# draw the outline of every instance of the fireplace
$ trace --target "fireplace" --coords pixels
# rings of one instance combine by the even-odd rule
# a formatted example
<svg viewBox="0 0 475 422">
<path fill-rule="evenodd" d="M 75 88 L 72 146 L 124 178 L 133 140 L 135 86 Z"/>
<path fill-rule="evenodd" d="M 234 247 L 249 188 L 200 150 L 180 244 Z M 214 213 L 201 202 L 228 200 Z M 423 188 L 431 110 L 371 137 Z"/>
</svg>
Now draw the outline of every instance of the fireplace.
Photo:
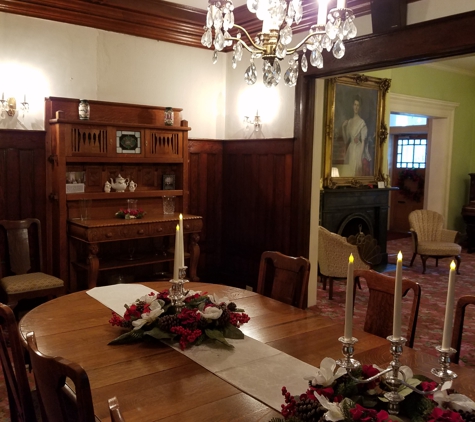
<svg viewBox="0 0 475 422">
<path fill-rule="evenodd" d="M 382 263 L 387 264 L 387 232 L 388 218 L 389 198 L 390 188 L 377 189 L 363 188 L 338 188 L 336 189 L 326 189 L 321 191 L 320 206 L 320 225 L 332 232 L 337 233 L 345 237 L 359 234 L 360 230 L 365 234 L 368 234 L 375 238 L 381 249 L 382 259 Z"/>
</svg>

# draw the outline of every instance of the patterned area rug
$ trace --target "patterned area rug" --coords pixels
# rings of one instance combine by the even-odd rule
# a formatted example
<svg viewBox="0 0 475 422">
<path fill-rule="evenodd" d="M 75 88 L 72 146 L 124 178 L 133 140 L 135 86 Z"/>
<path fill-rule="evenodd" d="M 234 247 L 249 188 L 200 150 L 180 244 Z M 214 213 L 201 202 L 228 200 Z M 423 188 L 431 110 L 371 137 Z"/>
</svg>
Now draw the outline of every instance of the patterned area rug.
<svg viewBox="0 0 475 422">
<path fill-rule="evenodd" d="M 435 264 L 435 259 L 428 259 L 426 274 L 422 274 L 422 263 L 420 257 L 416 257 L 413 267 L 409 267 L 412 256 L 412 250 L 411 237 L 388 241 L 388 266 L 382 271 L 394 277 L 397 254 L 400 250 L 403 255 L 403 276 L 419 283 L 422 292 L 414 345 L 414 349 L 437 356 L 436 346 L 441 344 L 443 328 L 450 262 L 450 258 L 440 259 L 437 268 Z M 311 308 L 320 314 L 339 321 L 344 322 L 345 292 L 345 281 L 334 281 L 334 289 L 333 300 L 328 300 L 328 291 L 324 291 L 320 282 L 318 286 L 317 299 L 317 305 Z M 457 276 L 455 295 L 455 300 L 464 295 L 475 295 L 475 254 L 469 254 L 463 249 L 459 276 Z M 468 306 L 466 310 L 462 343 L 460 365 L 475 366 L 475 306 Z M 362 330 L 368 299 L 368 291 L 362 279 L 362 290 L 356 291 L 354 326 Z M 405 321 L 403 317 L 403 333 L 405 333 L 404 325 Z M 393 312 L 391 307 L 387 312 Z M 403 306 L 403 311 L 408 308 Z M 408 297 L 409 301 L 413 298 Z"/>
</svg>

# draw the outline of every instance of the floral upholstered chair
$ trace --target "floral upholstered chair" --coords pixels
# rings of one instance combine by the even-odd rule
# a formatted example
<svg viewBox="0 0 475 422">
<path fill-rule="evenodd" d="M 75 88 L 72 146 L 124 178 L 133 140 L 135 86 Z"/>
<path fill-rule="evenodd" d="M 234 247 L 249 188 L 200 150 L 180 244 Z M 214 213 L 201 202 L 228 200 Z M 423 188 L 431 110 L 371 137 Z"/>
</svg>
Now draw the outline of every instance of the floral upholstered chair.
<svg viewBox="0 0 475 422">
<path fill-rule="evenodd" d="M 348 243 L 347 239 L 320 226 L 318 240 L 318 256 L 319 274 L 323 283 L 323 289 L 326 290 L 327 280 L 329 283 L 329 299 L 333 299 L 333 283 L 334 279 L 346 279 L 348 268 L 348 262 L 350 254 L 353 254 L 354 260 L 354 270 L 370 269 L 370 265 L 361 258 L 358 247 L 359 246 Z M 359 280 L 356 279 L 355 285 L 359 285 Z"/>
<path fill-rule="evenodd" d="M 461 254 L 461 247 L 457 242 L 459 234 L 456 230 L 443 229 L 443 217 L 438 212 L 427 210 L 415 210 L 409 214 L 410 229 L 413 241 L 413 255 L 409 266 L 413 266 L 416 255 L 420 254 L 423 265 L 423 275 L 426 271 L 426 262 L 429 257 L 436 259 L 436 266 L 438 266 L 438 259 L 442 258 L 453 257 L 456 261 L 456 269 L 458 275 L 461 261 L 460 252 Z"/>
</svg>

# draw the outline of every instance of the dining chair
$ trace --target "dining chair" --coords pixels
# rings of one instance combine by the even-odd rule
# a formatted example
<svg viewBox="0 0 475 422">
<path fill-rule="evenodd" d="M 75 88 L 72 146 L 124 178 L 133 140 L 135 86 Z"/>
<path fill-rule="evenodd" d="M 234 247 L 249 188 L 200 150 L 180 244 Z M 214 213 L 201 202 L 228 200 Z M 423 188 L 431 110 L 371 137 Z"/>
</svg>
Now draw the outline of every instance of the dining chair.
<svg viewBox="0 0 475 422">
<path fill-rule="evenodd" d="M 1 262 L 5 264 L 5 270 L 0 265 L 0 301 L 10 306 L 18 317 L 15 308 L 20 300 L 46 297 L 50 298 L 64 294 L 64 282 L 60 279 L 44 273 L 43 264 L 43 248 L 41 234 L 41 222 L 35 218 L 28 218 L 23 220 L 0 220 L 0 226 L 4 229 L 3 234 L 7 235 L 3 239 L 0 232 L 0 254 Z"/>
<path fill-rule="evenodd" d="M 100 419 L 95 416 L 89 380 L 87 373 L 80 365 L 64 358 L 47 356 L 39 351 L 34 332 L 29 332 L 26 337 L 32 367 L 36 384 L 40 399 L 40 405 L 43 417 L 49 422 L 100 422 Z M 118 398 L 114 397 L 108 400 L 109 410 L 112 422 L 126 422 L 120 413 Z M 69 380 L 74 384 L 73 388 L 68 384 Z"/>
<path fill-rule="evenodd" d="M 0 358 L 7 390 L 10 413 L 10 418 L 12 422 L 35 422 L 39 419 L 36 417 L 32 394 L 27 375 L 25 364 L 24 354 L 25 350 L 22 346 L 18 330 L 16 318 L 10 307 L 0 303 Z"/>
<path fill-rule="evenodd" d="M 460 297 L 457 302 L 454 320 L 452 339 L 451 343 L 451 347 L 456 350 L 456 352 L 451 359 L 453 363 L 458 363 L 460 358 L 460 352 L 462 341 L 462 337 L 465 314 L 466 307 L 469 305 L 475 305 L 475 295 L 466 295 Z"/>
<path fill-rule="evenodd" d="M 453 257 L 456 261 L 456 270 L 458 275 L 461 261 L 461 247 L 457 242 L 460 233 L 454 230 L 443 229 L 444 222 L 442 215 L 434 211 L 428 210 L 414 210 L 409 215 L 410 231 L 412 236 L 413 244 L 413 255 L 410 264 L 412 266 L 417 255 L 421 256 L 423 267 L 422 273 L 425 274 L 426 270 L 426 262 L 428 258 L 436 258 L 436 266 L 438 266 L 438 260 L 442 258 Z"/>
<path fill-rule="evenodd" d="M 395 278 L 372 270 L 355 270 L 353 274 L 365 280 L 369 290 L 369 296 L 363 331 L 385 338 L 392 335 L 393 325 L 393 315 L 395 282 Z M 412 303 L 410 311 L 406 337 L 407 340 L 406 345 L 412 348 L 414 343 L 421 293 L 421 289 L 418 283 L 403 277 L 402 282 L 402 294 L 404 298 L 411 289 L 413 293 Z"/>
<path fill-rule="evenodd" d="M 307 295 L 310 267 L 310 261 L 303 257 L 291 257 L 275 251 L 266 251 L 261 256 L 257 289 L 257 293 L 267 296 L 287 304 L 303 309 L 307 308 Z"/>
<path fill-rule="evenodd" d="M 88 376 L 84 369 L 78 364 L 60 357 L 53 357 L 45 355 L 38 350 L 35 334 L 30 331 L 27 335 L 28 349 L 37 389 L 40 399 L 40 404 L 43 415 L 47 418 L 48 422 L 93 422 L 99 420 L 95 418 L 91 392 Z M 71 381 L 74 385 L 74 390 L 66 383 L 67 379 Z"/>
<path fill-rule="evenodd" d="M 318 242 L 318 255 L 319 275 L 323 284 L 323 290 L 326 290 L 327 281 L 329 284 L 329 300 L 333 299 L 333 285 L 334 279 L 347 279 L 348 263 L 350 254 L 353 254 L 354 260 L 354 269 L 370 269 L 371 267 L 360 255 L 358 245 L 349 243 L 346 238 L 330 231 L 319 225 Z M 359 280 L 355 277 L 355 284 L 360 288 Z"/>
</svg>

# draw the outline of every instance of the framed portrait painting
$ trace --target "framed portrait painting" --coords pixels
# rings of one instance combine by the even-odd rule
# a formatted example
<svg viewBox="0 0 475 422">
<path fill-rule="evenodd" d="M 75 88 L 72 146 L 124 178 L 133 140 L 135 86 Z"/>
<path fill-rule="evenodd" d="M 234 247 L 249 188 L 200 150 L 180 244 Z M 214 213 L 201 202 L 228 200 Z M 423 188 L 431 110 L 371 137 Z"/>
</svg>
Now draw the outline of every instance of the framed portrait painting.
<svg viewBox="0 0 475 422">
<path fill-rule="evenodd" d="M 390 87 L 391 80 L 359 75 L 349 75 L 330 79 L 326 81 L 326 131 L 324 161 L 324 186 L 334 188 L 340 186 L 360 186 L 370 184 L 376 184 L 384 178 L 381 171 L 382 161 L 382 147 L 388 136 L 388 129 L 384 120 L 386 95 Z"/>
</svg>

